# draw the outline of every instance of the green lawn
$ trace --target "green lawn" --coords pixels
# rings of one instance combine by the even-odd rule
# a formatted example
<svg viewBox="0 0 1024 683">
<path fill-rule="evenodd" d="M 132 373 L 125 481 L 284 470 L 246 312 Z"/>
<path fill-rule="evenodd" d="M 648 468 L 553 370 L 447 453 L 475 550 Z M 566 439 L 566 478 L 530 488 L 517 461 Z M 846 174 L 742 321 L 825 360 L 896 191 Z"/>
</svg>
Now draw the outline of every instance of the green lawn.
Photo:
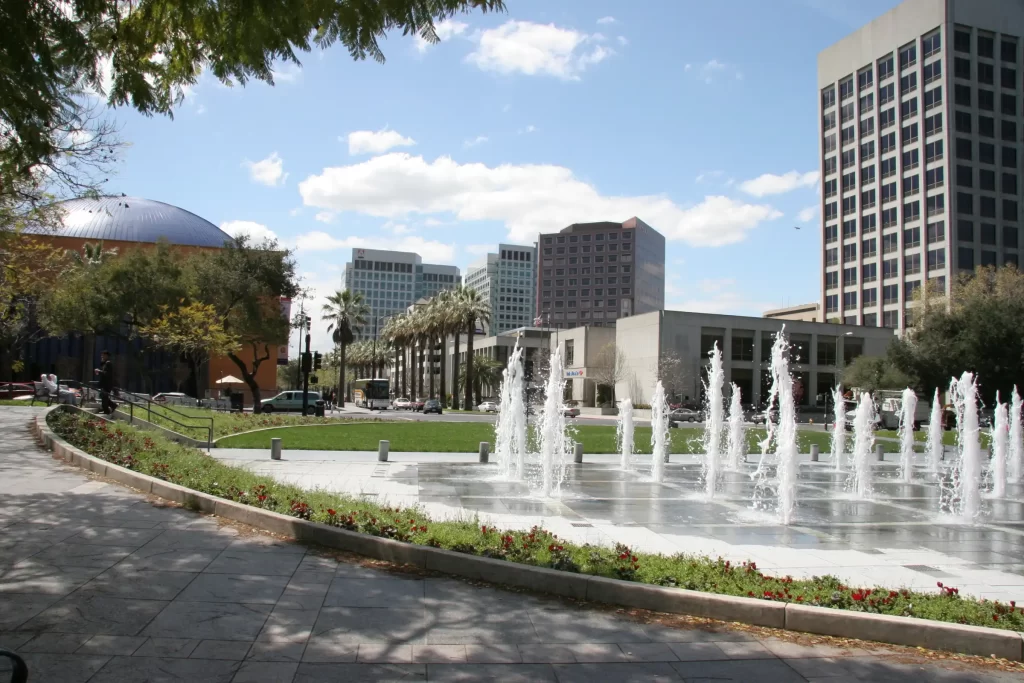
<svg viewBox="0 0 1024 683">
<path fill-rule="evenodd" d="M 214 439 L 225 436 L 242 432 L 273 427 L 283 427 L 314 424 L 333 424 L 351 419 L 305 417 L 297 413 L 291 414 L 276 413 L 268 415 L 255 415 L 251 413 L 229 413 L 200 408 L 173 406 L 168 409 L 153 404 L 151 411 L 135 408 L 135 415 L 171 430 L 194 438 L 203 439 L 207 438 L 207 429 L 209 422 L 205 419 L 185 419 L 181 414 L 194 418 L 213 418 Z M 374 418 L 361 418 L 357 421 L 366 422 Z"/>
<path fill-rule="evenodd" d="M 32 402 L 29 398 L 29 400 L 22 400 L 0 399 L 0 406 L 30 406 Z M 37 401 L 35 405 L 38 406 L 45 406 L 45 401 L 41 403 Z"/>
<path fill-rule="evenodd" d="M 953 430 L 943 432 L 943 444 L 949 446 L 955 446 L 957 443 L 957 432 Z M 927 428 L 915 432 L 915 441 L 922 444 L 926 442 L 928 437 Z M 877 436 L 895 439 L 898 438 L 898 432 L 894 430 L 879 430 L 876 434 Z M 981 446 L 984 448 L 988 448 L 990 444 L 990 436 L 987 430 L 982 429 L 980 436 Z"/>
<path fill-rule="evenodd" d="M 269 448 L 271 438 L 281 438 L 284 449 L 377 451 L 379 440 L 389 440 L 391 452 L 476 452 L 481 441 L 494 442 L 494 427 L 488 423 L 416 422 L 382 422 L 365 424 L 329 425 L 296 429 L 287 427 L 231 437 L 218 441 L 218 446 L 225 448 Z M 615 426 L 581 425 L 574 428 L 576 440 L 584 444 L 584 453 L 606 454 L 618 452 Z M 671 452 L 681 454 L 702 452 L 703 427 L 671 429 L 672 443 Z M 830 433 L 800 430 L 799 434 L 801 450 L 808 451 L 811 444 L 818 444 L 823 454 L 829 451 Z M 651 428 L 637 426 L 635 434 L 635 451 L 642 453 L 651 453 Z M 760 453 L 759 441 L 765 437 L 764 429 L 747 430 L 748 452 Z M 896 452 L 899 445 L 892 442 L 882 442 L 888 452 Z"/>
</svg>

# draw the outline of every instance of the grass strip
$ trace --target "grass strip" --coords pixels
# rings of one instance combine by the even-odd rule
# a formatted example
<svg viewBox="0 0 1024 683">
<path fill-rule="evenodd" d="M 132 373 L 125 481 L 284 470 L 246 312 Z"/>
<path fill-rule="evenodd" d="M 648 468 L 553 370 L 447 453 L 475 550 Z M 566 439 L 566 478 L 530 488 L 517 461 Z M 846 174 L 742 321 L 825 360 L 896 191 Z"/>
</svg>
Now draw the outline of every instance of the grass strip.
<svg viewBox="0 0 1024 683">
<path fill-rule="evenodd" d="M 311 521 L 396 540 L 536 566 L 638 582 L 775 601 L 1024 631 L 1024 608 L 960 595 L 956 588 L 937 583 L 938 592 L 930 593 L 885 587 L 853 587 L 830 575 L 803 579 L 765 574 L 751 561 L 735 565 L 723 559 L 682 553 L 670 556 L 635 551 L 621 543 L 614 548 L 568 543 L 538 526 L 528 531 L 506 531 L 468 521 L 431 521 L 420 509 L 383 507 L 365 500 L 322 491 L 307 490 L 219 462 L 201 452 L 135 429 L 72 412 L 53 411 L 47 421 L 56 434 L 95 457 L 208 494 Z"/>
</svg>

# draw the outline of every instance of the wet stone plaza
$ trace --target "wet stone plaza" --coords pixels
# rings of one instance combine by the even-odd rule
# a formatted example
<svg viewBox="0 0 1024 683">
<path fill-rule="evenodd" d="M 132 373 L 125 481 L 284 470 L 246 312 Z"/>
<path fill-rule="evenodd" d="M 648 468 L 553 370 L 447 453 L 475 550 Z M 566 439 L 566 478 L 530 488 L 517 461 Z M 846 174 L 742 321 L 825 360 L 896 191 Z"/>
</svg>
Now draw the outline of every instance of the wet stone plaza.
<svg viewBox="0 0 1024 683">
<path fill-rule="evenodd" d="M 562 489 L 552 497 L 541 496 L 528 468 L 524 482 L 501 478 L 497 465 L 460 462 L 450 453 L 445 462 L 427 461 L 424 453 L 416 462 L 367 462 L 366 456 L 292 451 L 281 461 L 240 457 L 236 463 L 288 482 L 358 495 L 389 505 L 418 505 L 434 518 L 474 519 L 501 528 L 527 528 L 539 524 L 567 540 L 607 545 L 623 543 L 642 551 L 720 556 L 734 562 L 755 561 L 760 569 L 796 577 L 833 574 L 852 585 L 900 587 L 934 590 L 938 581 L 979 597 L 1006 601 L 1024 598 L 1024 502 L 1024 485 L 1009 484 L 1004 498 L 983 497 L 982 516 L 974 525 L 940 514 L 938 476 L 919 470 L 910 484 L 898 482 L 898 466 L 892 462 L 873 464 L 872 500 L 860 500 L 848 490 L 849 472 L 835 472 L 828 463 L 801 463 L 798 478 L 798 503 L 791 525 L 780 525 L 774 513 L 775 499 L 767 489 L 754 508 L 755 484 L 753 463 L 741 471 L 725 471 L 714 499 L 706 498 L 700 464 L 689 457 L 673 455 L 659 484 L 644 471 L 621 470 L 615 456 L 588 455 L 584 464 L 565 465 Z"/>
</svg>

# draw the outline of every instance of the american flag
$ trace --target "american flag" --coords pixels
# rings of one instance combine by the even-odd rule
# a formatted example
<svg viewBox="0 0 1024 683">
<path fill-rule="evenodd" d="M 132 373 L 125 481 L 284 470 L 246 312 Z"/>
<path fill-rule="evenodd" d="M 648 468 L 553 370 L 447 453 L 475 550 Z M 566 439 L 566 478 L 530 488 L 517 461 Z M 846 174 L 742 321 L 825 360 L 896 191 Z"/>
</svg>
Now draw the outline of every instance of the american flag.
<svg viewBox="0 0 1024 683">
<path fill-rule="evenodd" d="M 534 326 L 540 327 L 543 323 L 543 319 L 540 315 L 534 319 Z"/>
</svg>

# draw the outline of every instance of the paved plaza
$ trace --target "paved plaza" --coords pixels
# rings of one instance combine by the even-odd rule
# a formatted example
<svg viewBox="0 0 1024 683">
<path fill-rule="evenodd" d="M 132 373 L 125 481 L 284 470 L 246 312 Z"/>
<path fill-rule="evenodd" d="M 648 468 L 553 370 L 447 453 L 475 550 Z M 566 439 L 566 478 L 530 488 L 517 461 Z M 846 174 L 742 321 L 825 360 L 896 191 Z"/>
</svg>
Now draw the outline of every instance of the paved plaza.
<svg viewBox="0 0 1024 683">
<path fill-rule="evenodd" d="M 400 681 L 759 681 L 1020 681 L 1020 677 L 992 666 L 926 659 L 906 649 L 802 637 L 760 629 L 737 629 L 587 606 L 440 577 L 399 573 L 274 539 L 212 518 L 169 506 L 57 462 L 33 443 L 28 426 L 33 409 L 0 409 L 0 646 L 21 651 L 30 665 L 32 682 L 57 683 Z M 650 488 L 648 501 L 621 515 L 639 515 L 642 505 L 653 512 L 635 524 L 654 524 L 654 515 L 700 539 L 707 529 L 726 529 L 711 510 L 691 523 Z M 418 488 L 456 487 L 464 503 L 487 494 L 489 484 L 468 480 L 462 489 L 458 465 L 418 467 Z M 595 491 L 608 488 L 607 499 L 629 483 L 610 480 L 605 468 L 582 469 Z M 584 524 L 583 508 L 568 500 L 539 514 L 569 513 L 569 523 Z M 815 530 L 803 528 L 775 538 L 795 547 Z M 733 524 L 733 534 L 767 533 L 764 526 L 748 532 Z M 886 538 L 879 524 L 870 523 L 872 538 Z M 1017 552 L 1018 545 L 1008 543 L 989 552 Z M 750 536 L 730 538 L 740 547 Z"/>
<path fill-rule="evenodd" d="M 746 472 L 726 472 L 723 486 L 712 502 L 705 499 L 699 465 L 693 456 L 672 455 L 663 483 L 650 482 L 648 464 L 640 463 L 641 472 L 625 472 L 618 467 L 618 455 L 585 455 L 585 464 L 569 466 L 562 496 L 553 500 L 538 496 L 535 485 L 502 480 L 495 464 L 479 465 L 475 454 L 442 454 L 392 453 L 393 462 L 377 463 L 376 454 L 321 451 L 285 451 L 281 461 L 271 461 L 266 450 L 213 449 L 212 456 L 308 488 L 320 488 L 368 497 L 387 504 L 419 505 L 434 518 L 472 519 L 501 528 L 529 528 L 538 523 L 566 540 L 609 545 L 620 542 L 639 550 L 669 554 L 682 552 L 722 557 L 736 563 L 748 560 L 773 573 L 804 577 L 833 573 L 850 585 L 937 590 L 936 581 L 960 588 L 961 593 L 995 600 L 1024 602 L 1024 498 L 1024 485 L 1009 484 L 1005 499 L 985 498 L 983 523 L 967 526 L 940 514 L 938 478 L 919 469 L 914 484 L 897 483 L 896 453 L 885 463 L 875 463 L 874 500 L 858 500 L 847 491 L 848 474 L 834 472 L 829 464 L 805 462 L 801 467 L 795 523 L 787 528 L 776 524 L 772 513 L 754 510 L 753 454 Z M 762 500 L 765 511 L 775 508 L 770 490 Z"/>
</svg>

